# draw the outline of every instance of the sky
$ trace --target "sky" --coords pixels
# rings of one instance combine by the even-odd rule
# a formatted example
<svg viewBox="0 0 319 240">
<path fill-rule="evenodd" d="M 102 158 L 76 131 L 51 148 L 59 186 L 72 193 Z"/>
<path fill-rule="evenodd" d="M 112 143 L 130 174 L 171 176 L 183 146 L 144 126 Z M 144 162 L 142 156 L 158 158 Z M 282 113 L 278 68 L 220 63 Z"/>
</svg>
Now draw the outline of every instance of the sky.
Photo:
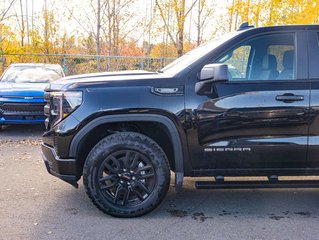
<svg viewBox="0 0 319 240">
<path fill-rule="evenodd" d="M 90 8 L 87 1 L 75 0 L 21 0 L 23 4 L 23 9 L 24 13 L 29 19 L 27 27 L 31 30 L 33 24 L 40 24 L 37 22 L 32 21 L 32 15 L 37 16 L 41 15 L 46 5 L 49 10 L 54 5 L 56 14 L 56 18 L 60 21 L 61 31 L 65 31 L 71 35 L 85 35 L 85 30 L 84 26 L 79 26 L 80 19 L 85 17 L 81 16 L 81 14 Z M 134 11 L 140 18 L 150 18 L 152 13 L 152 9 L 151 7 L 155 5 L 155 0 L 137 0 Z M 194 42 L 196 39 L 195 31 L 194 19 L 192 20 L 188 20 L 185 25 L 186 34 L 186 38 Z M 220 0 L 212 1 L 207 0 L 207 2 L 214 2 L 214 5 L 215 13 L 220 16 L 226 9 L 229 0 L 221 1 Z M 208 39 L 212 31 L 217 27 L 212 25 L 217 24 L 219 18 L 214 16 L 215 18 L 211 26 L 207 24 L 204 34 L 204 39 Z M 16 4 L 11 11 L 14 14 L 20 15 L 20 11 L 19 0 L 16 0 Z M 12 1 L 13 0 L 0 0 L 0 11 Z M 11 27 L 18 29 L 17 19 L 13 19 L 10 23 Z M 133 33 L 134 37 L 143 34 L 139 28 Z M 75 17 L 74 18 L 70 17 L 70 13 L 69 9 L 73 9 Z M 134 23 L 129 21 L 127 28 L 133 27 Z M 161 39 L 154 39 L 154 35 L 152 41 L 161 41 Z M 185 0 L 190 3 L 195 0 Z M 143 36 L 144 40 L 148 36 Z M 195 12 L 192 17 L 195 18 Z M 57 4 L 52 4 L 54 2 Z"/>
</svg>

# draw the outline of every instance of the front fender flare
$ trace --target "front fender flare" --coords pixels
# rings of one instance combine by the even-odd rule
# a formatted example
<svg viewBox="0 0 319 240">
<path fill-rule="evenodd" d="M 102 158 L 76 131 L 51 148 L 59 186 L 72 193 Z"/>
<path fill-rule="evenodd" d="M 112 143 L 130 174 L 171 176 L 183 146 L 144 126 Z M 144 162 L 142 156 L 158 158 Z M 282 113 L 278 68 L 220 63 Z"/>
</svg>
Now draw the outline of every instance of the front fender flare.
<svg viewBox="0 0 319 240">
<path fill-rule="evenodd" d="M 184 170 L 184 162 L 183 149 L 182 144 L 181 137 L 177 128 L 173 121 L 167 117 L 161 115 L 153 114 L 120 114 L 118 115 L 112 115 L 99 117 L 93 120 L 87 124 L 76 134 L 72 140 L 69 153 L 70 157 L 75 158 L 77 154 L 79 145 L 82 139 L 93 129 L 101 124 L 119 122 L 129 122 L 133 121 L 148 122 L 157 122 L 163 124 L 167 129 L 170 135 L 174 150 L 175 168 L 175 188 L 178 193 L 181 189 L 183 184 Z"/>
</svg>

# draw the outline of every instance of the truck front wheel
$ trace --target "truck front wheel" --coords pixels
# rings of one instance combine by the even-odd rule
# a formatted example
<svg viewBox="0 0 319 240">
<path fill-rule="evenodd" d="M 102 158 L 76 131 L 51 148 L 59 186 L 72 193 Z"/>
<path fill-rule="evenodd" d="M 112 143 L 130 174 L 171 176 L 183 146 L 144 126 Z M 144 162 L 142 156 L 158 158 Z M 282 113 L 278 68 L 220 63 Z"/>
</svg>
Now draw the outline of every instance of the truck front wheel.
<svg viewBox="0 0 319 240">
<path fill-rule="evenodd" d="M 84 165 L 83 176 L 84 184 L 88 195 L 96 206 L 105 213 L 117 217 L 135 217 L 143 215 L 153 210 L 162 201 L 168 190 L 170 181 L 170 170 L 168 161 L 166 155 L 159 145 L 147 136 L 133 132 L 120 132 L 106 137 L 99 142 L 91 151 L 88 156 Z"/>
</svg>

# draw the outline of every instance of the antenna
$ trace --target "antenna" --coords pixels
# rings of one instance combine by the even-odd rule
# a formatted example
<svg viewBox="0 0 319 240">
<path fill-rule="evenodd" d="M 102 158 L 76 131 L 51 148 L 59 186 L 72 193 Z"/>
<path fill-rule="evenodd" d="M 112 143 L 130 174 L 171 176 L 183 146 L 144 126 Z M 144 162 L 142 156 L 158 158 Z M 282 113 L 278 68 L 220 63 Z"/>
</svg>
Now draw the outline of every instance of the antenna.
<svg viewBox="0 0 319 240">
<path fill-rule="evenodd" d="M 249 25 L 249 23 L 247 22 L 243 22 L 239 27 L 237 31 L 246 30 L 244 29 L 254 28 L 254 26 L 253 25 Z"/>
</svg>

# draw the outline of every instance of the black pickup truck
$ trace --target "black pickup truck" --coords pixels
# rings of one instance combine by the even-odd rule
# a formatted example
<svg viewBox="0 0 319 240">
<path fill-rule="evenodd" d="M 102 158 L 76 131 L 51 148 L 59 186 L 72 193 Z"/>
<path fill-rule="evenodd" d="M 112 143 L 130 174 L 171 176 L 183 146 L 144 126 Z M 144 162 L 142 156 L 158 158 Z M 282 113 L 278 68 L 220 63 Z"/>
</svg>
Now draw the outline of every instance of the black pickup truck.
<svg viewBox="0 0 319 240">
<path fill-rule="evenodd" d="M 212 177 L 214 181 L 196 181 L 196 188 L 319 187 L 319 181 L 282 180 L 281 176 L 319 176 L 319 25 L 263 27 L 257 29 L 243 24 L 238 31 L 227 34 L 182 56 L 158 72 L 136 71 L 112 72 L 73 76 L 51 84 L 44 95 L 47 102 L 45 109 L 47 130 L 43 136 L 42 153 L 48 171 L 53 175 L 77 187 L 77 182 L 82 176 L 87 193 L 97 207 L 105 213 L 119 217 L 135 217 L 150 212 L 162 201 L 169 187 L 171 171 L 175 173 L 175 188 L 181 190 L 184 176 L 199 177 Z M 265 176 L 269 181 L 226 181 L 228 176 Z"/>
</svg>

